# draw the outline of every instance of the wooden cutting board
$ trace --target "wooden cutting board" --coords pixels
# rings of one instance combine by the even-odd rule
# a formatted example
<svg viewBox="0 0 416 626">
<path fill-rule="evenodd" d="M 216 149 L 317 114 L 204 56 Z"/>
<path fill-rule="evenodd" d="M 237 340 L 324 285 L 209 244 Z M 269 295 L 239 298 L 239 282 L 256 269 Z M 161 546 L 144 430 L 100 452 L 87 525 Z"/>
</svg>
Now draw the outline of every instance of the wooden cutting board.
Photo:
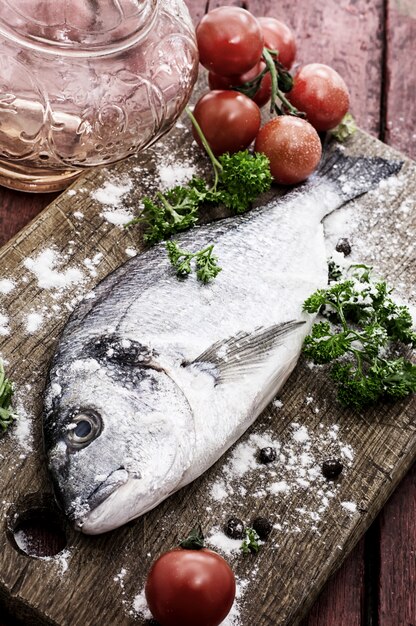
<svg viewBox="0 0 416 626">
<path fill-rule="evenodd" d="M 239 598 L 228 622 L 229 626 L 261 626 L 298 624 L 318 595 L 323 585 L 363 534 L 416 457 L 415 397 L 393 404 L 381 404 L 360 414 L 339 407 L 324 368 L 312 368 L 302 358 L 278 399 L 264 413 L 242 439 L 203 476 L 140 519 L 101 537 L 89 537 L 78 534 L 62 519 L 66 546 L 55 556 L 32 558 L 19 549 L 13 534 L 20 523 L 38 511 L 48 533 L 55 514 L 51 486 L 42 451 L 42 394 L 47 368 L 57 340 L 71 309 L 99 280 L 143 248 L 139 229 L 128 231 L 112 223 L 137 210 L 142 196 L 171 181 L 175 167 L 179 178 L 206 171 L 206 158 L 192 145 L 187 121 L 182 120 L 162 142 L 146 153 L 108 169 L 89 172 L 63 194 L 0 252 L 0 279 L 12 281 L 10 293 L 0 293 L 0 313 L 7 317 L 0 326 L 0 351 L 7 364 L 8 375 L 16 382 L 17 407 L 22 419 L 0 440 L 0 596 L 12 613 L 26 624 L 54 624 L 73 626 L 151 624 L 141 609 L 141 593 L 149 566 L 159 553 L 176 545 L 197 520 L 201 523 L 213 547 L 224 549 L 238 578 Z M 369 262 L 404 295 L 414 297 L 415 276 L 416 164 L 360 131 L 345 149 L 352 154 L 377 155 L 406 161 L 399 177 L 383 184 L 381 188 L 348 205 L 326 223 L 329 252 L 341 233 L 349 237 L 353 250 L 351 260 Z M 243 557 L 220 531 L 228 517 L 237 516 L 248 523 L 258 514 L 268 517 L 275 525 L 271 537 L 256 556 Z M 341 457 L 345 468 L 338 481 L 328 482 L 319 471 L 324 459 Z M 257 464 L 255 451 L 271 440 L 278 450 L 277 462 L 267 467 Z"/>
</svg>

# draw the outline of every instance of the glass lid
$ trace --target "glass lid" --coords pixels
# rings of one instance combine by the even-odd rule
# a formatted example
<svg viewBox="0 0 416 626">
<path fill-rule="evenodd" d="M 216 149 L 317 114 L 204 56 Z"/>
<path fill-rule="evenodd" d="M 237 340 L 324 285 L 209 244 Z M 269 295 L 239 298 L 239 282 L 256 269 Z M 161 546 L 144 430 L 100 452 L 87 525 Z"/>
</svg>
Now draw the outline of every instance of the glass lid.
<svg viewBox="0 0 416 626">
<path fill-rule="evenodd" d="M 56 53 L 75 55 L 96 54 L 103 54 L 123 49 L 147 34 L 155 18 L 158 0 L 0 0 L 0 31 L 3 35 L 24 45 Z"/>
</svg>

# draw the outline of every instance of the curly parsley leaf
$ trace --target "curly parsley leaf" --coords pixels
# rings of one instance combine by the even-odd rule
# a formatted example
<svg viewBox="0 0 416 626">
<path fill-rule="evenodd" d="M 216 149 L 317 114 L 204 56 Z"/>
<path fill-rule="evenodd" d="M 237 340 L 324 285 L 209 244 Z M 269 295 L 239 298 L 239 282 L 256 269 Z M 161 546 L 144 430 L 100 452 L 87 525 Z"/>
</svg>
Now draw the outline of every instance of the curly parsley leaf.
<svg viewBox="0 0 416 626">
<path fill-rule="evenodd" d="M 341 403 L 358 409 L 375 402 L 382 398 L 403 398 L 416 390 L 416 366 L 404 358 L 388 359 L 386 356 L 393 342 L 400 342 L 416 348 L 416 334 L 412 328 L 412 318 L 407 307 L 395 304 L 391 297 L 392 291 L 384 281 L 372 281 L 371 268 L 364 265 L 352 266 L 342 282 L 331 283 L 327 289 L 318 290 L 304 302 L 304 310 L 310 313 L 321 313 L 331 319 L 332 326 L 328 320 L 314 324 L 311 333 L 304 341 L 304 352 L 315 364 L 323 364 L 335 361 L 330 374 L 338 389 L 338 398 Z"/>
<path fill-rule="evenodd" d="M 0 428 L 4 433 L 7 429 L 17 417 L 11 406 L 12 398 L 14 393 L 12 384 L 6 377 L 2 360 L 0 358 Z"/>
<path fill-rule="evenodd" d="M 176 241 L 167 241 L 166 246 L 169 259 L 171 263 L 176 270 L 176 273 L 179 278 L 185 278 L 191 273 L 192 269 L 191 261 L 195 259 L 196 271 L 197 279 L 206 284 L 216 277 L 221 270 L 218 264 L 218 258 L 213 255 L 213 251 L 214 245 L 211 245 L 202 250 L 193 253 L 180 248 Z"/>
<path fill-rule="evenodd" d="M 221 166 L 217 188 L 221 195 L 221 200 L 224 205 L 237 213 L 243 213 L 249 208 L 257 197 L 270 189 L 272 182 L 269 159 L 265 155 L 258 153 L 252 154 L 245 150 L 231 155 L 227 153 L 219 157 L 219 162 Z"/>
</svg>

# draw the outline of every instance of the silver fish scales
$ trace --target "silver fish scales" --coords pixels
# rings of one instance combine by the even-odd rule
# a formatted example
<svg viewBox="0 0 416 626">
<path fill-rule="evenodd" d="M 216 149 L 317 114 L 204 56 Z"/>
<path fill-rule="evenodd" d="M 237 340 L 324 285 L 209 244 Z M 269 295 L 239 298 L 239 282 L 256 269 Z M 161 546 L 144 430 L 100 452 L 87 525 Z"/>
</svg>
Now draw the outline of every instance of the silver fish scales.
<svg viewBox="0 0 416 626">
<path fill-rule="evenodd" d="M 304 300 L 315 290 L 326 286 L 328 278 L 322 222 L 324 216 L 377 185 L 380 180 L 397 172 L 402 164 L 377 158 L 352 158 L 335 151 L 328 156 L 319 173 L 305 185 L 247 214 L 193 229 L 177 238 L 181 246 L 195 251 L 213 243 L 223 271 L 209 285 L 202 285 L 194 276 L 178 281 L 161 244 L 127 262 L 98 285 L 93 297 L 80 304 L 64 330 L 50 368 L 45 398 L 44 434 L 47 456 L 58 498 L 78 529 L 91 534 L 105 532 L 141 515 L 204 472 L 240 437 L 278 392 L 294 368 L 314 318 L 301 312 Z"/>
</svg>

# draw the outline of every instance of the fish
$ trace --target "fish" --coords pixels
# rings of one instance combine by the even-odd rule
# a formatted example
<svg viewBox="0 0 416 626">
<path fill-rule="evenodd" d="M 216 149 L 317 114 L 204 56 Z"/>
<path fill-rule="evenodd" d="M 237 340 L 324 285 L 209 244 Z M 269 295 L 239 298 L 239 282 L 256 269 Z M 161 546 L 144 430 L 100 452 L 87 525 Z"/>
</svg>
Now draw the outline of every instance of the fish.
<svg viewBox="0 0 416 626">
<path fill-rule="evenodd" d="M 315 317 L 302 311 L 306 297 L 329 283 L 322 219 L 351 200 L 376 187 L 380 181 L 397 173 L 403 163 L 380 158 L 351 157 L 338 150 L 330 150 L 319 171 L 302 185 L 242 215 L 227 218 L 194 228 L 176 238 L 181 247 L 194 251 L 213 244 L 223 271 L 206 286 L 192 275 L 180 281 L 166 256 L 164 242 L 133 258 L 105 278 L 72 313 L 62 333 L 50 365 L 45 391 L 43 427 L 46 456 L 58 502 L 77 529 L 86 534 L 103 534 L 144 514 L 206 471 L 235 443 L 278 393 L 296 365 L 306 336 L 310 330 Z"/>
</svg>

